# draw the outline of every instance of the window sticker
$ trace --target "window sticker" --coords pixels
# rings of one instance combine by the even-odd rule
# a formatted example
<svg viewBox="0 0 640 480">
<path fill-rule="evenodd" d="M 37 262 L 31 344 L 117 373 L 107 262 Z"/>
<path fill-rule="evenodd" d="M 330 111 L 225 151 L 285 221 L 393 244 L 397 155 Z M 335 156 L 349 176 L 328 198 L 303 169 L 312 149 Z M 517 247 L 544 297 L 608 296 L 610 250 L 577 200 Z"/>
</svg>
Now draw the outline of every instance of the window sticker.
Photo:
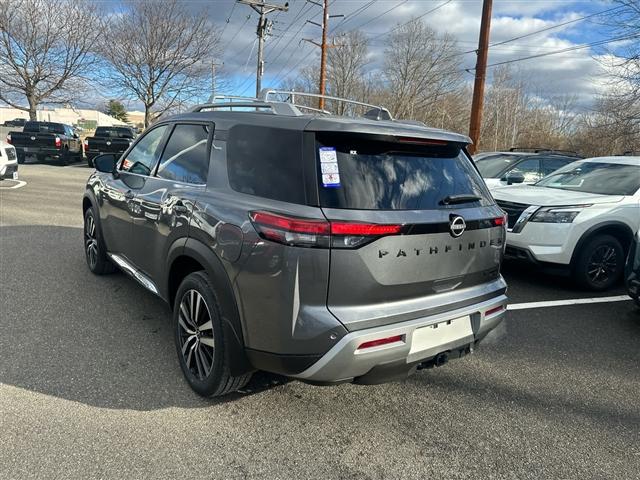
<svg viewBox="0 0 640 480">
<path fill-rule="evenodd" d="M 320 147 L 319 151 L 321 166 L 322 182 L 324 187 L 340 187 L 340 179 L 336 149 L 333 147 Z"/>
<path fill-rule="evenodd" d="M 335 147 L 320 147 L 319 150 L 321 163 L 329 163 L 333 162 L 337 163 L 337 155 Z"/>
</svg>

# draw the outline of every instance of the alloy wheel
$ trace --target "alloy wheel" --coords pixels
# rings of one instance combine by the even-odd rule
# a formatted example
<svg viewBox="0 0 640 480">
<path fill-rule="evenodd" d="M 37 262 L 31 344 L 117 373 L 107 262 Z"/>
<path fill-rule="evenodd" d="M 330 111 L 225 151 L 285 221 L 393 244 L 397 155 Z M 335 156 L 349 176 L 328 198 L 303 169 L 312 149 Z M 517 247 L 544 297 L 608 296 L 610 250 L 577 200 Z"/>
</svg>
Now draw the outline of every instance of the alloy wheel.
<svg viewBox="0 0 640 480">
<path fill-rule="evenodd" d="M 213 326 L 209 308 L 203 296 L 196 289 L 190 289 L 184 293 L 180 302 L 180 310 L 178 314 L 180 350 L 187 369 L 199 380 L 204 380 L 212 371 L 214 359 L 214 349 Z"/>
<path fill-rule="evenodd" d="M 86 218 L 84 233 L 85 237 L 85 248 L 88 262 L 91 269 L 95 269 L 98 261 L 98 249 L 96 233 L 96 227 L 94 219 L 91 213 Z"/>
<path fill-rule="evenodd" d="M 587 275 L 590 281 L 596 284 L 604 284 L 608 282 L 612 276 L 616 274 L 618 266 L 616 250 L 612 245 L 599 245 L 593 252 L 589 260 L 587 268 Z"/>
</svg>

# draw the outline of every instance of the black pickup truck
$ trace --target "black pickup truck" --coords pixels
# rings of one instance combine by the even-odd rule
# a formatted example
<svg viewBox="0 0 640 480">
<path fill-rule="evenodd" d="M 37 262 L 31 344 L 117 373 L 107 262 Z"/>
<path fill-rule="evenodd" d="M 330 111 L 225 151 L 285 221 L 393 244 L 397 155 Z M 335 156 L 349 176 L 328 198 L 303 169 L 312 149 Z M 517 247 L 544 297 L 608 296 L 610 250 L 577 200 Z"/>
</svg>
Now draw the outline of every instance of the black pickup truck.
<svg viewBox="0 0 640 480">
<path fill-rule="evenodd" d="M 98 126 L 93 137 L 87 137 L 84 141 L 84 149 L 88 165 L 93 168 L 93 159 L 97 156 L 103 154 L 113 154 L 118 157 L 127 150 L 132 143 L 135 137 L 133 130 L 129 127 L 111 126 Z"/>
<path fill-rule="evenodd" d="M 82 143 L 78 136 L 69 125 L 60 123 L 33 121 L 27 121 L 22 132 L 12 131 L 7 136 L 7 141 L 15 147 L 19 163 L 24 163 L 26 156 L 35 156 L 39 162 L 52 159 L 64 165 L 74 160 L 78 161 L 82 159 Z"/>
</svg>

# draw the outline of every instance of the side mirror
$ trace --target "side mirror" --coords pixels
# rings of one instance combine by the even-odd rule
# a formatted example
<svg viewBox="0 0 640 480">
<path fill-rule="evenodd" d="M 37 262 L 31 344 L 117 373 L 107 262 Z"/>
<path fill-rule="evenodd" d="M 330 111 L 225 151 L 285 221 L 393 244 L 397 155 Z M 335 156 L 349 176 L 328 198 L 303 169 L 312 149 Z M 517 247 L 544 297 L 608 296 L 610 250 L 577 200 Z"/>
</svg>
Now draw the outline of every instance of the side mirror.
<svg viewBox="0 0 640 480">
<path fill-rule="evenodd" d="M 93 161 L 97 171 L 105 173 L 114 173 L 117 161 L 116 156 L 112 154 L 103 154 L 95 157 Z"/>
<path fill-rule="evenodd" d="M 512 171 L 507 174 L 505 178 L 507 183 L 507 185 L 518 184 L 524 183 L 525 179 L 524 174 L 518 171 Z"/>
</svg>

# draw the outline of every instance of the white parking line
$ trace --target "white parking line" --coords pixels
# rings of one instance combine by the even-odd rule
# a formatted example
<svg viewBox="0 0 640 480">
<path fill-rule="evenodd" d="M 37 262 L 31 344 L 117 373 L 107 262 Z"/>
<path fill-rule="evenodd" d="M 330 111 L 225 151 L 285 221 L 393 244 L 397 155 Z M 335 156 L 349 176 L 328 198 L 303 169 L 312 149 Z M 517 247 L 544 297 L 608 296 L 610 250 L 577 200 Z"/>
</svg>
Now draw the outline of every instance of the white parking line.
<svg viewBox="0 0 640 480">
<path fill-rule="evenodd" d="M 26 185 L 27 183 L 26 181 L 14 180 L 9 179 L 3 181 L 13 181 L 17 182 L 17 184 L 9 187 L 5 187 L 0 184 L 0 189 L 15 189 L 20 188 Z"/>
<path fill-rule="evenodd" d="M 572 305 L 602 303 L 626 301 L 631 301 L 630 297 L 626 295 L 620 295 L 620 296 L 585 298 L 560 300 L 548 301 L 532 302 L 512 304 L 508 304 L 507 310 L 517 310 L 537 308 Z"/>
</svg>

